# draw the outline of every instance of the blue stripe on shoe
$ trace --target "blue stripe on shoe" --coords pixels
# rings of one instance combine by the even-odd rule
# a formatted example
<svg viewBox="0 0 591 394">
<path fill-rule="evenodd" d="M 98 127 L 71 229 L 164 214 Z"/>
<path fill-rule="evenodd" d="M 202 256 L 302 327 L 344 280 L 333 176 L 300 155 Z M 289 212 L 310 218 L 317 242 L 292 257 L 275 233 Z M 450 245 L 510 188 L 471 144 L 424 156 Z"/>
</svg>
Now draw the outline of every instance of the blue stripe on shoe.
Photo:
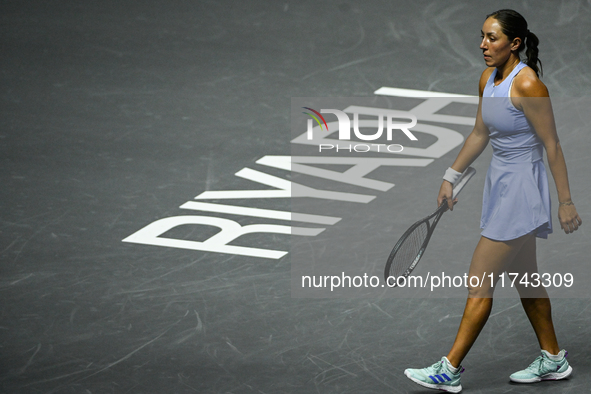
<svg viewBox="0 0 591 394">
<path fill-rule="evenodd" d="M 449 375 L 446 375 L 445 373 L 440 376 L 444 377 L 447 381 L 451 381 L 451 379 L 447 376 Z"/>
<path fill-rule="evenodd" d="M 436 378 L 442 383 L 444 383 L 445 382 L 443 378 L 439 375 L 435 375 Z"/>
<path fill-rule="evenodd" d="M 440 382 L 431 375 L 428 377 L 430 378 L 435 382 L 433 383 L 437 383 L 436 384 Z"/>
</svg>

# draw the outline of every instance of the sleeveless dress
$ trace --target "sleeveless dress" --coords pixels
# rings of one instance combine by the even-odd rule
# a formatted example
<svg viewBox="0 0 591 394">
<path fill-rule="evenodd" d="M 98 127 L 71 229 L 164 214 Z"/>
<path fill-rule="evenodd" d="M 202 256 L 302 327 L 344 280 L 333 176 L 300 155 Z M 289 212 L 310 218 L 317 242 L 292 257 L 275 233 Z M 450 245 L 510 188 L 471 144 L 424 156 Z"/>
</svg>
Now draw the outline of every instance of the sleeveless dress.
<svg viewBox="0 0 591 394">
<path fill-rule="evenodd" d="M 483 92 L 482 111 L 482 118 L 489 131 L 490 140 L 493 150 L 493 156 L 486 176 L 481 219 L 482 236 L 495 240 L 504 241 L 514 239 L 534 231 L 537 237 L 546 238 L 552 231 L 551 206 L 547 175 L 543 160 L 543 145 L 522 111 L 516 109 L 508 95 L 514 78 L 526 65 L 521 61 L 505 80 L 497 86 L 493 85 L 497 72 L 496 68 L 489 79 Z"/>
</svg>

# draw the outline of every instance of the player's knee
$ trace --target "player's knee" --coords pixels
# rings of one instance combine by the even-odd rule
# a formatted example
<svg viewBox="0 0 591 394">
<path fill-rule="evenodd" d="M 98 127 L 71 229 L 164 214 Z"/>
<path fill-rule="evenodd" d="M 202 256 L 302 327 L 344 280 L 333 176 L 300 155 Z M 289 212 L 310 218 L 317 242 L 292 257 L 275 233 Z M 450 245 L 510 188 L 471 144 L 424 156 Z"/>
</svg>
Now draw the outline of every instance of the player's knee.
<svg viewBox="0 0 591 394">
<path fill-rule="evenodd" d="M 491 298 L 493 297 L 494 289 L 489 286 L 468 286 L 468 298 Z"/>
</svg>

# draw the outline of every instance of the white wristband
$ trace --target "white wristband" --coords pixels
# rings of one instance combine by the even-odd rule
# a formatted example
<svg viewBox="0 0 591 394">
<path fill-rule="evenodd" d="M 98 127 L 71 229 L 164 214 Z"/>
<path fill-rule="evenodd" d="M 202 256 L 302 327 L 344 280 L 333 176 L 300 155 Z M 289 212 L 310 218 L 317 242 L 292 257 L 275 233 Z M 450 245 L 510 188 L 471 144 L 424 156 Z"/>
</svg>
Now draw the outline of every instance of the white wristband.
<svg viewBox="0 0 591 394">
<path fill-rule="evenodd" d="M 458 179 L 462 176 L 462 173 L 455 170 L 450 167 L 446 170 L 444 177 L 443 175 L 443 180 L 446 180 L 452 184 L 452 185 L 456 183 Z"/>
</svg>

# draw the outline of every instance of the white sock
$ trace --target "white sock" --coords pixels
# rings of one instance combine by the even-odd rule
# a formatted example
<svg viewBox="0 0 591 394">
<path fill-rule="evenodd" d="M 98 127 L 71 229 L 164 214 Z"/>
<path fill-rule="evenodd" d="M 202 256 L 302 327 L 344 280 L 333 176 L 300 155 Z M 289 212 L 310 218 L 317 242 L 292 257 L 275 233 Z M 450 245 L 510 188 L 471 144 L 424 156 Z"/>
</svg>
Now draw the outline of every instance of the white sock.
<svg viewBox="0 0 591 394">
<path fill-rule="evenodd" d="M 542 350 L 542 351 L 550 360 L 557 361 L 561 361 L 564 357 L 564 350 L 561 350 L 557 355 L 553 355 L 548 352 L 549 351 Z"/>
<path fill-rule="evenodd" d="M 447 357 L 444 357 L 446 364 L 448 368 L 452 373 L 456 374 L 460 370 L 461 366 L 457 367 L 453 367 L 449 360 L 448 361 Z"/>
</svg>

